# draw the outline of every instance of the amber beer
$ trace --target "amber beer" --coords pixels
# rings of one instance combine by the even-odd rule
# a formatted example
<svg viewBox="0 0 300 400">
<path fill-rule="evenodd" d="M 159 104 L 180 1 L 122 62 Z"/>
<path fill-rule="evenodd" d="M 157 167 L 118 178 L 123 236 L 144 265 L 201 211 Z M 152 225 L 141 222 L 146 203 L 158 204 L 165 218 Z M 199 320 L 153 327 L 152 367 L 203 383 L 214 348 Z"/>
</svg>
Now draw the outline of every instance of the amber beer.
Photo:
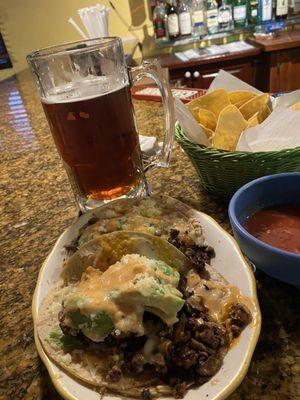
<svg viewBox="0 0 300 400">
<path fill-rule="evenodd" d="M 123 86 L 107 93 L 95 96 L 88 96 L 71 101 L 66 94 L 65 98 L 60 96 L 58 101 L 53 97 L 42 101 L 43 107 L 51 129 L 58 150 L 64 162 L 72 183 L 82 197 L 92 200 L 106 200 L 116 198 L 127 193 L 138 185 L 141 178 L 141 165 L 140 152 L 130 94 L 129 86 Z"/>
<path fill-rule="evenodd" d="M 27 57 L 57 148 L 62 158 L 71 183 L 77 206 L 83 213 L 102 205 L 106 202 L 119 197 L 139 197 L 149 194 L 149 187 L 144 173 L 142 156 L 147 169 L 154 166 L 164 167 L 168 166 L 174 135 L 174 110 L 172 96 L 168 85 L 165 81 L 159 63 L 155 60 L 144 60 L 141 65 L 131 68 L 126 64 L 121 37 L 106 37 L 61 44 L 32 52 Z M 164 137 L 162 145 L 151 156 L 141 152 L 136 129 L 134 113 L 132 108 L 130 87 L 145 76 L 151 77 L 158 87 L 161 95 L 164 112 Z"/>
</svg>

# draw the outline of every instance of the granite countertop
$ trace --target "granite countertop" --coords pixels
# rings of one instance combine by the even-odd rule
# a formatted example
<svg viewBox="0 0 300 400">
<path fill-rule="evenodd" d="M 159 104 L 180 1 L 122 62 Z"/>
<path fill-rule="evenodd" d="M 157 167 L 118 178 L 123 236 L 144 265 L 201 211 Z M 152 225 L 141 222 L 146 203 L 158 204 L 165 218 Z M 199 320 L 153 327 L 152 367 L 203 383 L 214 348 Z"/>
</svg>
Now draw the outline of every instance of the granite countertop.
<svg viewBox="0 0 300 400">
<path fill-rule="evenodd" d="M 1 169 L 0 192 L 0 241 L 1 245 L 0 288 L 0 400 L 37 399 L 60 399 L 51 382 L 45 368 L 39 358 L 34 345 L 31 311 L 31 300 L 40 267 L 58 237 L 77 215 L 70 186 L 52 140 L 47 123 L 28 71 L 0 83 L 0 165 Z M 295 400 L 300 398 L 300 292 L 291 286 L 279 282 L 259 273 L 257 277 L 259 299 L 263 318 L 262 332 L 248 373 L 242 384 L 228 399 L 232 400 Z M 176 143 L 169 168 L 152 170 L 148 176 L 154 192 L 171 195 L 214 217 L 228 231 L 227 204 L 213 200 L 202 191 L 193 166 Z M 162 130 L 162 109 L 160 103 L 135 101 L 135 108 L 140 133 L 154 135 Z"/>
</svg>

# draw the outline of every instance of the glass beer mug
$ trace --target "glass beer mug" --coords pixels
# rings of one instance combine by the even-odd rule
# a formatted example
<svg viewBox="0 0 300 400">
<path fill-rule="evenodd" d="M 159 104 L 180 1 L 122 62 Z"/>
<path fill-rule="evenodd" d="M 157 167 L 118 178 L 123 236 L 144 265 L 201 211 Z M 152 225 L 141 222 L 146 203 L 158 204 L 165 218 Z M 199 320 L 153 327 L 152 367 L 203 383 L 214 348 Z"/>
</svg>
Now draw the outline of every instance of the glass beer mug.
<svg viewBox="0 0 300 400">
<path fill-rule="evenodd" d="M 26 56 L 38 88 L 41 100 L 55 143 L 68 175 L 79 208 L 83 211 L 93 208 L 113 199 L 121 197 L 143 196 L 149 192 L 144 170 L 155 165 L 164 167 L 168 165 L 174 134 L 174 114 L 173 101 L 169 87 L 162 77 L 160 66 L 157 62 L 144 61 L 141 67 L 128 68 L 125 62 L 121 38 L 108 37 L 65 44 L 36 51 Z M 161 93 L 165 117 L 165 134 L 162 147 L 155 156 L 149 157 L 141 153 L 131 98 L 130 87 L 144 76 L 152 78 L 156 83 Z"/>
</svg>

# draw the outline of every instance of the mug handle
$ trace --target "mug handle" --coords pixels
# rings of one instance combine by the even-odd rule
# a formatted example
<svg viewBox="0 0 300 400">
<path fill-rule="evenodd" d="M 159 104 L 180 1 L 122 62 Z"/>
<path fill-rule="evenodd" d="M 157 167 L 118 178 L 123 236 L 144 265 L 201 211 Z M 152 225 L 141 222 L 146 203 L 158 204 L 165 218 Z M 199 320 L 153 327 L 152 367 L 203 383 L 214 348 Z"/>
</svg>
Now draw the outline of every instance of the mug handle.
<svg viewBox="0 0 300 400">
<path fill-rule="evenodd" d="M 142 158 L 145 163 L 144 170 L 145 171 L 154 166 L 167 167 L 169 163 L 170 154 L 173 146 L 174 136 L 175 118 L 174 103 L 171 91 L 168 83 L 164 78 L 161 67 L 157 59 L 152 61 L 146 60 L 142 62 L 141 66 L 129 68 L 129 72 L 131 80 L 131 86 L 142 79 L 143 77 L 147 77 L 153 80 L 156 84 L 161 94 L 164 111 L 164 131 L 165 131 L 162 148 L 153 156 L 149 156 L 142 152 Z"/>
</svg>

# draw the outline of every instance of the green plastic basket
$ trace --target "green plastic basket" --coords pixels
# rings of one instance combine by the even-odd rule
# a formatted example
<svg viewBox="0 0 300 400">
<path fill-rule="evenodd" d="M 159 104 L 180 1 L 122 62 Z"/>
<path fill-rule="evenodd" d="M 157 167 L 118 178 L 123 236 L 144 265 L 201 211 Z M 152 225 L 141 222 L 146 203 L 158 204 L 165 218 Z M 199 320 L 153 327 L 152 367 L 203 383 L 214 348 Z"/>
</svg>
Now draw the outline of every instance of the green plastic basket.
<svg viewBox="0 0 300 400">
<path fill-rule="evenodd" d="M 226 151 L 195 144 L 189 141 L 179 124 L 177 123 L 175 129 L 175 137 L 177 141 L 187 154 L 194 166 L 199 176 L 201 184 L 207 192 L 214 195 L 225 199 L 229 199 L 239 187 L 252 180 L 262 176 L 286 172 L 300 172 L 300 147 L 285 150 L 262 152 L 256 152 Z"/>
</svg>

